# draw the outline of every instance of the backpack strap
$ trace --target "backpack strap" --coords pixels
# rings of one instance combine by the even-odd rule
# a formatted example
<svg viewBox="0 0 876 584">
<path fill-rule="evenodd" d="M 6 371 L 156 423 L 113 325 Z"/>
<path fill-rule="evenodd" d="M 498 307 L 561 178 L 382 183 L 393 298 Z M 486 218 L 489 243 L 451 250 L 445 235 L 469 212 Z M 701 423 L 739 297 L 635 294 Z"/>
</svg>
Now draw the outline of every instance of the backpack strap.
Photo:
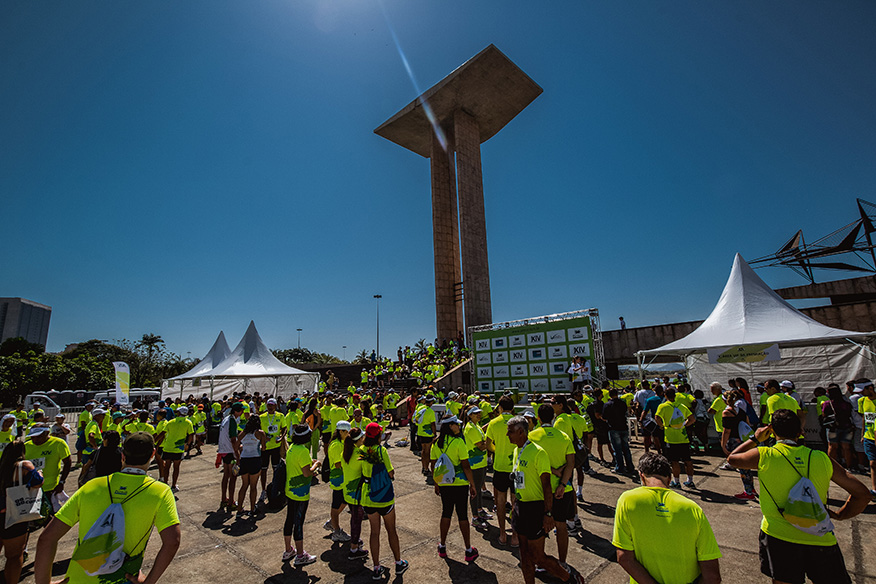
<svg viewBox="0 0 876 584">
<path fill-rule="evenodd" d="M 808 478 L 810 465 L 811 461 L 812 451 L 810 448 L 809 456 L 807 462 L 807 472 L 805 477 L 796 468 L 786 456 L 780 451 L 776 450 L 789 464 L 801 478 Z M 784 514 L 784 509 L 778 505 L 775 499 L 771 494 L 762 479 L 761 477 L 760 483 L 764 490 L 765 490 L 776 506 L 777 510 L 782 514 Z"/>
</svg>

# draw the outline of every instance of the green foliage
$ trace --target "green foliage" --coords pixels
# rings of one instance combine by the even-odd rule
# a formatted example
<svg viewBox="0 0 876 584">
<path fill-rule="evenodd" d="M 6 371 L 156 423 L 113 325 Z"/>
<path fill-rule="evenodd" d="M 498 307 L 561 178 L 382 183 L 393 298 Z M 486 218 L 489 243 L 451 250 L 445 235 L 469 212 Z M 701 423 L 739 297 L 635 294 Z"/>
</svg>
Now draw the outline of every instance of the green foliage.
<svg viewBox="0 0 876 584">
<path fill-rule="evenodd" d="M 370 358 L 369 354 L 365 348 L 358 353 L 354 359 L 353 364 L 370 364 Z"/>
<path fill-rule="evenodd" d="M 44 347 L 37 343 L 31 343 L 22 337 L 7 338 L 0 346 L 0 356 L 10 356 L 16 354 L 25 354 L 30 351 L 33 351 L 37 355 L 44 352 Z"/>
<path fill-rule="evenodd" d="M 279 360 L 288 365 L 308 363 L 323 364 L 339 364 L 344 363 L 344 361 L 332 355 L 323 353 L 313 352 L 306 348 L 294 348 L 290 349 L 271 350 L 272 352 Z"/>
</svg>

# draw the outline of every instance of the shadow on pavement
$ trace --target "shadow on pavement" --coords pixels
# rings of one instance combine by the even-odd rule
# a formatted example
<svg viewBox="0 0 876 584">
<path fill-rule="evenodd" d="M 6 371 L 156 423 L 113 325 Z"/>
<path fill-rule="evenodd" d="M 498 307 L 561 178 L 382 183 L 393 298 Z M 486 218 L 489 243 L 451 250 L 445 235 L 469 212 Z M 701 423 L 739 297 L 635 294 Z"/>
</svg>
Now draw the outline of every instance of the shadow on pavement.
<svg viewBox="0 0 876 584">
<path fill-rule="evenodd" d="M 605 518 L 613 518 L 615 513 L 615 508 L 602 503 L 586 501 L 582 503 L 578 503 L 578 508 L 589 515 Z"/>
<path fill-rule="evenodd" d="M 609 540 L 590 532 L 585 529 L 581 529 L 574 537 L 570 537 L 570 541 L 574 541 L 578 543 L 580 548 L 612 562 L 616 562 L 616 549 Z"/>
<path fill-rule="evenodd" d="M 701 500 L 712 503 L 727 503 L 747 505 L 748 501 L 737 499 L 731 495 L 720 493 L 705 489 L 699 489 L 699 495 Z M 694 498 L 696 493 L 688 490 L 684 492 L 691 498 Z"/>
<path fill-rule="evenodd" d="M 295 568 L 290 561 L 282 566 L 282 573 L 270 577 L 265 580 L 263 584 L 313 584 L 319 581 L 319 577 L 308 575 L 303 569 Z M 366 575 L 369 582 L 370 580 L 370 575 Z"/>
<path fill-rule="evenodd" d="M 445 562 L 449 568 L 448 576 L 450 581 L 458 584 L 470 582 L 480 584 L 497 584 L 498 580 L 496 574 L 485 570 L 477 565 L 476 561 L 469 563 L 451 559 L 445 558 Z"/>
<path fill-rule="evenodd" d="M 343 574 L 347 576 L 357 575 L 363 572 L 369 580 L 371 576 L 369 569 L 371 565 L 370 556 L 364 560 L 348 560 L 349 548 L 349 544 L 344 544 L 337 542 L 332 542 L 331 547 L 319 556 L 321 561 L 328 565 L 329 569 L 336 573 Z"/>
</svg>

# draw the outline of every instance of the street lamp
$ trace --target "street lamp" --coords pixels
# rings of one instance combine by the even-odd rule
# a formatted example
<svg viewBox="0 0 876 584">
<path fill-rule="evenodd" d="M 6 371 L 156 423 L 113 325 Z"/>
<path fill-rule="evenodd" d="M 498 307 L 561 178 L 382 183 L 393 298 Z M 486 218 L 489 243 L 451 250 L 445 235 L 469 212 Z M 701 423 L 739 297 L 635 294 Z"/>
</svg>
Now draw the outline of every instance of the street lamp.
<svg viewBox="0 0 876 584">
<path fill-rule="evenodd" d="M 377 330 L 376 347 L 376 351 L 377 359 L 381 358 L 380 357 L 379 344 L 379 300 L 383 297 L 379 293 L 373 296 L 377 301 Z"/>
<path fill-rule="evenodd" d="M 345 344 L 343 347 L 342 345 L 343 353 L 343 360 L 346 361 L 345 352 L 347 347 Z"/>
<path fill-rule="evenodd" d="M 297 328 L 298 336 L 298 348 L 300 351 L 301 347 L 300 339 L 301 337 L 301 333 L 303 329 L 301 328 Z"/>
</svg>

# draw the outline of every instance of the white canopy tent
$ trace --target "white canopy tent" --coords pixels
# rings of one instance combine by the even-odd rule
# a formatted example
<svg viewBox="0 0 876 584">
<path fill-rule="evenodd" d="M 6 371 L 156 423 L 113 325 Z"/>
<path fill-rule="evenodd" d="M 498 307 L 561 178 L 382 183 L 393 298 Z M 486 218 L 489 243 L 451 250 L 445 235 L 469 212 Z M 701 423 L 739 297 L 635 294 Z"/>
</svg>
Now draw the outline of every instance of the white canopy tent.
<svg viewBox="0 0 876 584">
<path fill-rule="evenodd" d="M 222 332 L 207 356 L 194 368 L 188 372 L 162 382 L 162 396 L 176 395 L 176 381 L 180 383 L 180 397 L 182 397 L 186 380 L 192 380 L 191 388 L 199 387 L 199 393 L 208 393 L 213 400 L 236 392 L 259 393 L 268 395 L 289 397 L 294 393 L 315 392 L 319 379 L 319 374 L 307 372 L 285 365 L 274 356 L 261 339 L 252 320 L 243 337 L 234 350 L 229 352 Z M 224 348 L 225 357 L 215 363 L 216 359 L 223 352 L 221 347 L 217 348 L 221 341 Z M 209 384 L 209 392 L 203 384 L 206 380 Z M 194 385 L 196 379 L 200 381 L 201 385 Z"/>
<path fill-rule="evenodd" d="M 872 377 L 874 372 L 873 353 L 870 346 L 876 334 L 837 329 L 821 324 L 796 309 L 769 287 L 750 267 L 740 255 L 736 254 L 730 275 L 719 300 L 709 317 L 695 330 L 682 338 L 658 348 L 636 352 L 641 368 L 649 356 L 664 355 L 677 355 L 685 361 L 692 387 L 705 390 L 711 381 L 723 382 L 732 377 L 743 377 L 751 381 L 772 378 L 793 380 L 804 399 L 811 397 L 813 388 L 835 382 L 842 385 L 844 381 L 863 376 Z M 757 344 L 778 344 L 782 358 L 777 361 L 730 363 L 709 363 L 708 349 Z"/>
</svg>

